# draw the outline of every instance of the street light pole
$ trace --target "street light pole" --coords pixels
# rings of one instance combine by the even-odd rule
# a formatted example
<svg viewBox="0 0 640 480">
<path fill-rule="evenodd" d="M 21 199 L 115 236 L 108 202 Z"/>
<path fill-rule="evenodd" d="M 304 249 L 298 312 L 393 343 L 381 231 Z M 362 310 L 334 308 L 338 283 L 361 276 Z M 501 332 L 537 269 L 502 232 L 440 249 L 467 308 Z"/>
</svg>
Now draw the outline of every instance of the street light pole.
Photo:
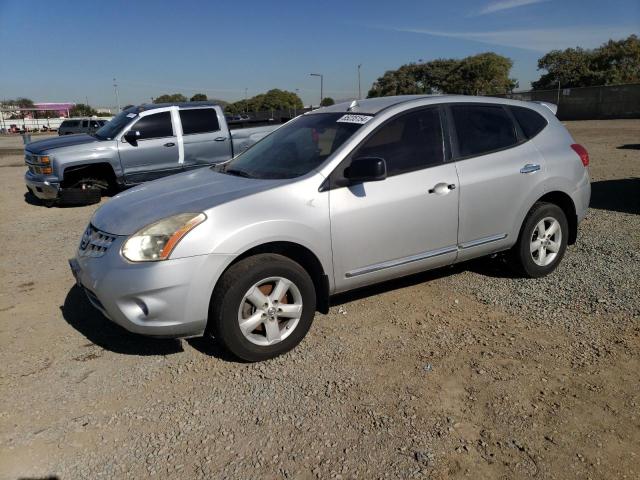
<svg viewBox="0 0 640 480">
<path fill-rule="evenodd" d="M 118 90 L 118 86 L 116 82 L 116 78 L 114 76 L 113 81 L 115 83 L 113 83 L 116 100 L 118 112 L 120 112 L 121 111 L 119 99 Z"/>
<path fill-rule="evenodd" d="M 318 106 L 321 106 L 322 101 L 324 97 L 323 94 L 323 74 L 314 73 L 310 73 L 310 76 L 315 76 L 320 77 L 320 105 Z"/>
<path fill-rule="evenodd" d="M 361 97 L 361 77 L 360 73 L 362 64 L 358 64 L 357 68 L 358 76 L 358 98 L 360 101 Z"/>
</svg>

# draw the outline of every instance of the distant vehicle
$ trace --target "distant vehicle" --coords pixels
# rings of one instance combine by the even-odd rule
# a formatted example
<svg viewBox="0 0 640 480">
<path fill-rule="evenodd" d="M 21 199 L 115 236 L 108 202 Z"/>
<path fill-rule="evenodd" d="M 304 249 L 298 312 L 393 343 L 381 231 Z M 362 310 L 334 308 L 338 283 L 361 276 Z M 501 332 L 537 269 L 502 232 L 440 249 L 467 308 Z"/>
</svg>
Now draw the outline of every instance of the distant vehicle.
<svg viewBox="0 0 640 480">
<path fill-rule="evenodd" d="M 95 190 L 103 191 L 132 185 L 195 168 L 227 161 L 278 127 L 268 126 L 230 131 L 220 107 L 209 102 L 190 102 L 182 104 L 150 104 L 126 109 L 96 131 L 90 134 L 65 136 L 65 121 L 59 128 L 61 137 L 32 142 L 25 147 L 25 160 L 28 167 L 25 180 L 28 189 L 37 197 L 51 206 L 64 190 L 78 189 L 91 191 L 92 199 L 96 199 Z"/>
<path fill-rule="evenodd" d="M 81 118 L 76 119 L 67 119 L 62 122 L 58 129 L 58 133 L 60 136 L 67 135 L 85 133 L 93 133 L 106 124 L 108 120 L 103 119 Z"/>
<path fill-rule="evenodd" d="M 556 106 L 484 97 L 450 96 L 400 96 L 369 99 L 327 107 L 299 116 L 226 164 L 157 181 L 113 198 L 94 213 L 70 267 L 92 304 L 115 322 L 133 332 L 162 337 L 212 336 L 234 355 L 251 362 L 270 358 L 294 348 L 308 332 L 316 310 L 327 313 L 331 295 L 411 274 L 501 252 L 522 277 L 543 277 L 557 268 L 568 246 L 576 241 L 579 222 L 585 218 L 590 198 L 589 156 L 554 115 Z"/>
</svg>

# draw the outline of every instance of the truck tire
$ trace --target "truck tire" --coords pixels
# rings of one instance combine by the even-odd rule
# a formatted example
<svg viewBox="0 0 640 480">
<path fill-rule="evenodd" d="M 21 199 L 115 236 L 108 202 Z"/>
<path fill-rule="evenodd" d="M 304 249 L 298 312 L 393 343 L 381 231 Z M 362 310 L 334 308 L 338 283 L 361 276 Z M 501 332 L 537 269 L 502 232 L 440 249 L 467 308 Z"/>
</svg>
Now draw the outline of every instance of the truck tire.
<svg viewBox="0 0 640 480">
<path fill-rule="evenodd" d="M 68 187 L 62 188 L 60 198 L 61 202 L 67 205 L 87 205 L 99 203 L 103 193 L 110 188 L 109 181 L 95 177 L 86 177 L 78 180 Z"/>
<path fill-rule="evenodd" d="M 222 276 L 212 295 L 209 312 L 208 331 L 228 352 L 245 361 L 252 362 L 260 361 L 275 357 L 292 349 L 300 343 L 310 329 L 315 314 L 316 298 L 314 283 L 305 269 L 297 263 L 284 256 L 275 254 L 259 254 L 244 259 L 231 266 Z"/>
</svg>

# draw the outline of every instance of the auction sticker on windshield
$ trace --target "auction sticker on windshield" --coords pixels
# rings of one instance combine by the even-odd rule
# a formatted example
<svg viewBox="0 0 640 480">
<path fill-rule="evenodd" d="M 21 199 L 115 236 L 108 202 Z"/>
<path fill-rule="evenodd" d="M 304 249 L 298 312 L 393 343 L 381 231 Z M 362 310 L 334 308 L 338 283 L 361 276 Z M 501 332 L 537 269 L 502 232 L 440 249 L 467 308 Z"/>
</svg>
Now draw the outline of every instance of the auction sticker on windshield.
<svg viewBox="0 0 640 480">
<path fill-rule="evenodd" d="M 373 116 L 363 115 L 350 114 L 346 114 L 337 120 L 338 123 L 347 123 L 364 124 L 370 120 Z"/>
</svg>

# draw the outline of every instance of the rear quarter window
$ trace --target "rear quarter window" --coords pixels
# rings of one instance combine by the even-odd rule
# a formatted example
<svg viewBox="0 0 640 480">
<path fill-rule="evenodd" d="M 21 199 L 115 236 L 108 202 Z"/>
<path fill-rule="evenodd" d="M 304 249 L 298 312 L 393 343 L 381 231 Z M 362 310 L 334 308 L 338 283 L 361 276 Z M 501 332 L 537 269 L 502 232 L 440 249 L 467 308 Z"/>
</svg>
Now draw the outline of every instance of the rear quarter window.
<svg viewBox="0 0 640 480">
<path fill-rule="evenodd" d="M 509 107 L 525 136 L 529 139 L 533 138 L 545 128 L 548 123 L 546 119 L 541 115 L 533 110 L 525 107 L 520 107 L 512 106 Z"/>
</svg>

